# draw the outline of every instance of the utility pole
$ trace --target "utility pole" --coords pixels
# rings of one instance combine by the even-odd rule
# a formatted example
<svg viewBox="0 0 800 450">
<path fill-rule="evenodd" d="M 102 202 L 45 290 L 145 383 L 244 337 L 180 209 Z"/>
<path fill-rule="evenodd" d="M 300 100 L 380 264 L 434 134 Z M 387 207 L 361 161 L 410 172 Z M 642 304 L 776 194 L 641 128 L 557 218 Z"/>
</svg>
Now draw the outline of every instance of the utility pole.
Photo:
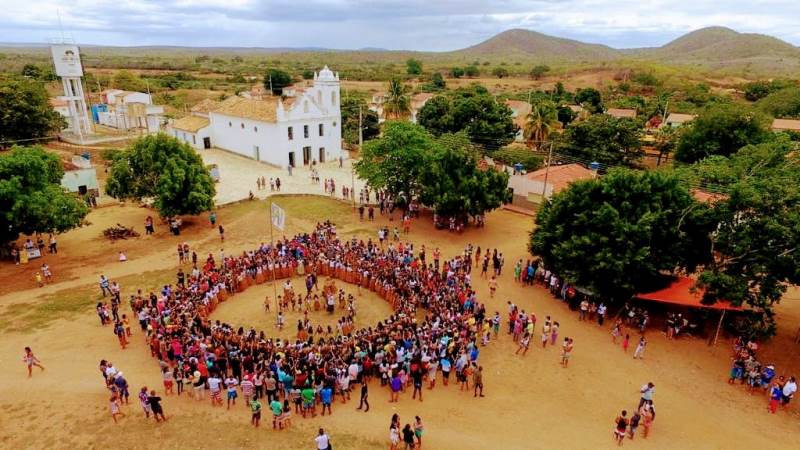
<svg viewBox="0 0 800 450">
<path fill-rule="evenodd" d="M 273 89 L 271 77 L 271 73 L 269 76 L 270 95 L 273 95 Z"/>
<path fill-rule="evenodd" d="M 544 203 L 546 196 L 546 190 L 548 177 L 549 173 L 549 169 L 551 164 L 553 151 L 553 143 L 551 140 L 550 146 L 545 174 L 543 186 L 542 191 L 542 203 Z"/>
<path fill-rule="evenodd" d="M 363 144 L 363 123 L 362 108 L 359 104 L 359 122 L 358 127 L 359 146 L 358 148 L 360 154 Z M 352 158 L 350 158 L 351 170 L 351 195 L 354 211 L 356 208 L 354 187 L 354 169 L 352 161 Z"/>
</svg>

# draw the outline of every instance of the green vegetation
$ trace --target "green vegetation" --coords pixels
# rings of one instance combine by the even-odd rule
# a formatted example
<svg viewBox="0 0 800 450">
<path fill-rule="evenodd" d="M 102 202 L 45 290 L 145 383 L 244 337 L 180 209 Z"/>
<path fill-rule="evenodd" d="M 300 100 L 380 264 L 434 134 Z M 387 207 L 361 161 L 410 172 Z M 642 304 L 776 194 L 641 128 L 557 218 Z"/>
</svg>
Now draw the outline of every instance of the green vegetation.
<svg viewBox="0 0 800 450">
<path fill-rule="evenodd" d="M 402 81 L 399 77 L 394 77 L 389 83 L 385 101 L 383 107 L 386 118 L 399 119 L 408 117 L 411 112 L 411 99 L 408 94 L 410 89 Z"/>
<path fill-rule="evenodd" d="M 199 155 L 187 144 L 165 134 L 143 137 L 134 142 L 123 154 L 114 161 L 106 185 L 106 193 L 114 198 L 139 200 L 147 198 L 154 198 L 154 205 L 162 217 L 170 217 L 186 214 L 194 215 L 213 209 L 215 190 L 213 180 Z"/>
<path fill-rule="evenodd" d="M 555 144 L 558 152 L 569 155 L 582 161 L 591 162 L 598 162 L 605 166 L 615 166 L 622 165 L 632 167 L 637 166 L 643 154 L 641 140 L 642 130 L 639 124 L 633 120 L 625 118 L 617 118 L 603 114 L 597 114 L 589 117 L 585 120 L 573 122 L 567 128 L 559 140 Z"/>
<path fill-rule="evenodd" d="M 531 233 L 530 252 L 541 257 L 548 268 L 566 279 L 570 283 L 590 289 L 603 298 L 620 304 L 636 293 L 644 291 L 656 283 L 662 271 L 672 272 L 679 268 L 694 271 L 697 264 L 705 262 L 701 255 L 710 254 L 710 243 L 702 231 L 711 231 L 701 218 L 706 207 L 696 202 L 678 176 L 660 172 L 643 172 L 626 169 L 614 169 L 602 178 L 576 182 L 544 203 L 537 213 L 535 230 Z"/>
<path fill-rule="evenodd" d="M 603 107 L 602 96 L 600 92 L 593 88 L 585 88 L 578 90 L 575 96 L 575 102 L 591 113 L 595 113 L 602 112 L 604 108 Z"/>
<path fill-rule="evenodd" d="M 511 119 L 512 112 L 505 104 L 496 102 L 493 96 L 484 88 L 480 86 L 473 86 L 469 88 L 463 88 L 436 96 L 427 102 L 420 110 L 417 117 L 418 123 L 424 127 L 431 133 L 436 136 L 448 133 L 458 133 L 464 129 L 472 142 L 484 152 L 489 153 L 512 142 L 518 129 Z"/>
<path fill-rule="evenodd" d="M 543 166 L 544 158 L 531 152 L 532 150 L 518 146 L 508 146 L 495 151 L 492 155 L 492 159 L 500 162 L 508 166 L 513 166 L 516 164 L 522 164 L 524 170 L 528 171 L 528 172 L 537 170 Z"/>
<path fill-rule="evenodd" d="M 10 146 L 15 141 L 22 141 L 51 136 L 65 127 L 66 123 L 60 114 L 54 111 L 48 100 L 47 93 L 40 82 L 22 79 L 10 79 L 4 80 L 0 77 L 0 149 Z"/>
<path fill-rule="evenodd" d="M 534 79 L 539 80 L 547 73 L 552 69 L 549 66 L 540 64 L 533 67 L 530 72 L 530 76 Z"/>
<path fill-rule="evenodd" d="M 20 234 L 63 232 L 76 227 L 81 224 L 89 210 L 80 199 L 64 190 L 60 184 L 64 172 L 61 161 L 56 154 L 46 152 L 42 147 L 13 147 L 10 152 L 0 154 L 0 245 L 16 240 Z"/>
<path fill-rule="evenodd" d="M 756 107 L 763 112 L 777 118 L 800 118 L 800 87 L 791 87 L 779 90 L 773 92 L 756 102 Z"/>
<path fill-rule="evenodd" d="M 412 199 L 419 199 L 422 204 L 431 207 L 439 215 L 462 219 L 483 214 L 511 200 L 507 188 L 507 174 L 492 170 L 482 171 L 477 168 L 477 154 L 465 133 L 455 134 L 445 134 L 436 138 L 420 126 L 406 122 L 387 122 L 382 136 L 365 144 L 360 160 L 355 165 L 356 173 L 375 189 L 384 189 L 395 197 L 398 205 L 404 208 Z"/>
<path fill-rule="evenodd" d="M 376 112 L 369 110 L 366 101 L 362 98 L 349 95 L 342 97 L 341 107 L 342 137 L 348 144 L 357 144 L 359 140 L 359 107 L 362 115 L 362 130 L 363 140 L 366 141 L 375 137 L 380 133 L 379 118 Z"/>
<path fill-rule="evenodd" d="M 506 68 L 502 67 L 497 67 L 492 70 L 492 75 L 502 79 L 502 78 L 507 77 L 509 76 L 509 72 Z"/>
<path fill-rule="evenodd" d="M 746 145 L 760 142 L 766 138 L 768 119 L 763 115 L 741 106 L 722 104 L 710 106 L 704 109 L 697 118 L 687 125 L 678 142 L 675 152 L 676 160 L 687 163 L 698 161 L 708 156 L 717 155 L 727 156 L 732 154 L 742 147 Z"/>
<path fill-rule="evenodd" d="M 281 95 L 284 87 L 291 85 L 293 82 L 291 75 L 284 71 L 278 69 L 272 68 L 265 73 L 263 79 L 263 84 L 266 89 L 272 92 L 273 95 Z"/>
<path fill-rule="evenodd" d="M 558 111 L 554 102 L 547 100 L 543 100 L 535 102 L 531 105 L 531 111 L 525 119 L 526 120 L 523 132 L 525 140 L 533 147 L 540 147 L 543 142 L 547 141 L 551 133 L 561 126 L 561 124 L 558 119 Z"/>
<path fill-rule="evenodd" d="M 421 75 L 423 71 L 422 62 L 417 59 L 411 58 L 406 61 L 406 70 L 408 75 Z"/>
</svg>

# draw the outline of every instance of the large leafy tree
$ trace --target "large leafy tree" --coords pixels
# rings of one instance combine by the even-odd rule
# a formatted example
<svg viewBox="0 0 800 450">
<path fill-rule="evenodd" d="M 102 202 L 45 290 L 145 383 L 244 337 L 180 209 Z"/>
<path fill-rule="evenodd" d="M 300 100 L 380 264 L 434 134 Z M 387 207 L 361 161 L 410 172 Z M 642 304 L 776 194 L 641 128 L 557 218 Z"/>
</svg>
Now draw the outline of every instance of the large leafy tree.
<svg viewBox="0 0 800 450">
<path fill-rule="evenodd" d="M 662 172 L 640 172 L 629 169 L 614 169 L 602 178 L 577 182 L 548 200 L 537 213 L 535 230 L 531 233 L 530 252 L 541 257 L 547 266 L 570 282 L 590 289 L 605 298 L 615 301 L 625 301 L 633 294 L 649 288 L 656 282 L 663 271 L 671 272 L 681 267 L 693 272 L 697 265 L 705 262 L 710 251 L 709 232 L 713 225 L 707 221 L 707 206 L 696 202 L 678 176 Z"/>
<path fill-rule="evenodd" d="M 767 137 L 767 127 L 768 119 L 764 115 L 742 105 L 720 104 L 714 104 L 705 108 L 697 118 L 690 123 L 682 133 L 675 150 L 675 159 L 682 162 L 691 163 L 713 155 L 729 156 L 745 145 L 759 143 Z"/>
<path fill-rule="evenodd" d="M 800 283 L 800 163 L 797 144 L 784 138 L 777 138 L 771 142 L 747 146 L 729 158 L 719 156 L 711 157 L 691 167 L 679 169 L 690 174 L 690 181 L 715 188 L 728 194 L 714 204 L 713 216 L 717 224 L 711 236 L 713 258 L 699 276 L 700 284 L 706 288 L 704 301 L 711 303 L 723 299 L 749 307 L 757 313 L 739 330 L 755 335 L 770 335 L 774 333 L 773 305 L 780 300 L 789 285 Z"/>
<path fill-rule="evenodd" d="M 591 88 L 578 89 L 575 98 L 575 102 L 582 106 L 583 108 L 592 113 L 597 113 L 603 111 L 602 95 L 597 89 Z"/>
<path fill-rule="evenodd" d="M 213 208 L 214 204 L 215 187 L 212 179 L 200 156 L 187 144 L 165 134 L 141 137 L 114 160 L 106 186 L 106 192 L 114 198 L 139 200 L 146 198 L 154 198 L 154 205 L 161 215 L 165 217 L 187 214 L 195 215 Z"/>
<path fill-rule="evenodd" d="M 61 115 L 55 111 L 49 103 L 47 93 L 41 83 L 29 80 L 8 79 L 0 82 L 0 148 L 9 147 L 12 141 L 33 139 L 50 136 L 64 128 L 65 122 Z"/>
<path fill-rule="evenodd" d="M 348 95 L 342 97 L 341 110 L 342 132 L 342 136 L 345 141 L 350 144 L 357 144 L 359 140 L 359 107 L 361 111 L 361 120 L 363 140 L 366 141 L 375 137 L 380 133 L 379 120 L 377 113 L 369 109 L 364 99 Z"/>
<path fill-rule="evenodd" d="M 409 116 L 411 112 L 411 99 L 408 93 L 409 90 L 399 77 L 394 77 L 389 82 L 385 101 L 383 107 L 386 117 L 394 119 L 401 119 Z"/>
<path fill-rule="evenodd" d="M 561 124 L 559 121 L 557 108 L 554 102 L 547 100 L 535 102 L 531 105 L 531 111 L 527 116 L 523 132 L 526 140 L 532 146 L 539 147 L 543 141 L 547 140 L 552 132 L 559 128 Z"/>
<path fill-rule="evenodd" d="M 421 203 L 432 208 L 436 214 L 447 217 L 467 218 L 469 216 L 478 216 L 511 201 L 511 194 L 508 189 L 508 174 L 494 169 L 482 170 L 478 167 L 478 155 L 466 135 L 462 132 L 457 135 L 444 135 L 438 138 L 428 162 L 420 175 L 420 183 L 422 187 L 420 198 Z"/>
<path fill-rule="evenodd" d="M 540 64 L 533 67 L 530 72 L 530 75 L 533 79 L 538 80 L 542 78 L 545 74 L 551 70 L 549 66 L 541 64 Z"/>
<path fill-rule="evenodd" d="M 266 89 L 271 91 L 273 95 L 281 95 L 285 86 L 290 86 L 293 82 L 292 76 L 287 72 L 274 68 L 270 68 L 264 75 L 263 84 Z"/>
<path fill-rule="evenodd" d="M 117 89 L 141 92 L 147 90 L 147 84 L 140 76 L 128 70 L 123 69 L 115 72 L 112 78 L 112 86 Z"/>
<path fill-rule="evenodd" d="M 634 120 L 623 118 L 617 118 L 603 114 L 589 116 L 586 120 L 571 123 L 568 127 L 558 145 L 559 151 L 585 161 L 595 161 L 607 166 L 623 165 L 628 166 L 635 166 L 644 154 L 641 145 L 641 128 Z"/>
<path fill-rule="evenodd" d="M 518 129 L 511 119 L 512 112 L 505 104 L 497 102 L 485 89 L 479 86 L 459 89 L 453 92 L 434 97 L 423 106 L 418 114 L 418 122 L 430 132 L 436 136 L 447 133 L 458 133 L 464 129 L 472 142 L 485 152 L 489 153 L 512 142 Z"/>
<path fill-rule="evenodd" d="M 355 169 L 360 178 L 364 179 L 372 188 L 385 190 L 399 200 L 401 205 L 406 204 L 409 200 L 417 197 L 421 191 L 420 174 L 427 164 L 434 144 L 434 138 L 421 127 L 404 121 L 393 121 L 385 123 L 382 137 L 366 142 L 361 151 L 361 158 L 355 165 Z"/>
<path fill-rule="evenodd" d="M 800 118 L 800 87 L 795 86 L 775 91 L 758 101 L 756 105 L 760 110 L 774 117 L 783 118 Z"/>
<path fill-rule="evenodd" d="M 423 66 L 420 60 L 413 58 L 411 58 L 406 61 L 407 74 L 412 75 L 421 75 L 423 71 Z"/>
<path fill-rule="evenodd" d="M 64 232 L 79 225 L 88 212 L 86 205 L 75 196 L 65 191 L 60 184 L 64 172 L 60 159 L 54 154 L 47 152 L 40 147 L 14 147 L 8 152 L 0 154 L 0 245 L 16 240 L 20 233 L 29 234 L 36 232 Z"/>
</svg>

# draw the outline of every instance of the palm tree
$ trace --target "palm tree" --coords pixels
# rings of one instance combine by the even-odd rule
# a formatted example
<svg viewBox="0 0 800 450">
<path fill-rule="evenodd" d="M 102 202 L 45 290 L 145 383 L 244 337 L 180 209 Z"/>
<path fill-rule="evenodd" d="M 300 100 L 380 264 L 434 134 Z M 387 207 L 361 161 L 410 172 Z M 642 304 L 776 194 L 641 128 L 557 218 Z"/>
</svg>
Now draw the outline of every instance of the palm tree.
<svg viewBox="0 0 800 450">
<path fill-rule="evenodd" d="M 523 134 L 530 146 L 535 146 L 539 143 L 546 140 L 552 132 L 560 127 L 556 105 L 552 101 L 544 100 L 533 104 L 531 110 L 526 119 Z"/>
<path fill-rule="evenodd" d="M 386 97 L 383 108 L 386 116 L 388 118 L 400 119 L 409 116 L 411 112 L 411 100 L 407 93 L 408 90 L 400 78 L 395 77 L 390 80 Z"/>
</svg>

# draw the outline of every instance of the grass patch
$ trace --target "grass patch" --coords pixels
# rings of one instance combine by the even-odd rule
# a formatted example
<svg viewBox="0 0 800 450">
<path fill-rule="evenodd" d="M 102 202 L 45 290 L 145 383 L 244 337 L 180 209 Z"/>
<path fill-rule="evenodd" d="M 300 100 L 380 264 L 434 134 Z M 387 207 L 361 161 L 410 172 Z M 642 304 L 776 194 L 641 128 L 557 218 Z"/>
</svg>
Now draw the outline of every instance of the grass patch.
<svg viewBox="0 0 800 450">
<path fill-rule="evenodd" d="M 103 301 L 103 297 L 95 283 L 78 288 L 65 290 L 44 296 L 35 301 L 24 303 L 17 303 L 6 306 L 3 310 L 4 321 L 0 321 L 0 332 L 10 332 L 27 333 L 47 328 L 55 321 L 61 319 L 69 319 L 92 310 L 98 301 Z M 164 284 L 174 282 L 173 269 L 153 271 L 128 276 L 117 279 L 123 290 L 123 304 L 127 301 L 124 294 L 140 289 L 145 293 L 157 289 Z"/>
</svg>

